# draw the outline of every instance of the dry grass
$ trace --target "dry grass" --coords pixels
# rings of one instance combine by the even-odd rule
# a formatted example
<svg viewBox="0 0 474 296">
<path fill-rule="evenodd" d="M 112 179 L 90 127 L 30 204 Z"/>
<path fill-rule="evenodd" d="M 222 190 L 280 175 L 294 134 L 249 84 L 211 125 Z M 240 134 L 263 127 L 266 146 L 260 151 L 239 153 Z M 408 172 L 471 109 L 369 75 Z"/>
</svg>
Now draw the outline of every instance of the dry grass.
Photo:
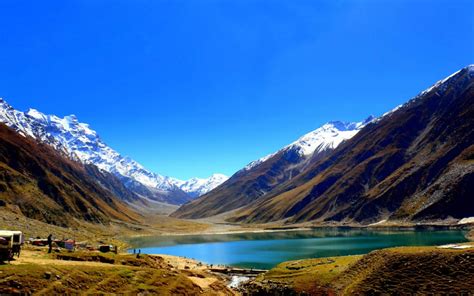
<svg viewBox="0 0 474 296">
<path fill-rule="evenodd" d="M 181 220 L 161 215 L 150 215 L 145 217 L 146 224 L 129 223 L 124 221 L 114 220 L 109 223 L 102 224 L 94 223 L 89 223 L 78 219 L 74 219 L 74 226 L 67 227 L 63 227 L 50 224 L 34 219 L 28 218 L 19 213 L 15 213 L 5 208 L 0 208 L 0 229 L 18 230 L 23 231 L 26 239 L 39 237 L 46 238 L 50 233 L 56 238 L 70 238 L 78 241 L 85 241 L 91 244 L 103 243 L 116 245 L 123 249 L 128 246 L 124 241 L 124 237 L 154 235 L 201 233 L 210 229 L 213 224 L 207 223 L 201 223 L 193 221 Z"/>
<path fill-rule="evenodd" d="M 233 295 L 233 292 L 226 287 L 224 281 L 220 278 L 203 270 L 193 271 L 189 270 L 183 271 L 169 265 L 163 258 L 156 256 L 142 255 L 139 259 L 132 255 L 98 254 L 100 253 L 83 252 L 49 255 L 42 252 L 26 251 L 18 261 L 10 265 L 0 265 L 0 294 L 28 294 L 41 295 L 64 294 L 94 294 L 123 294 L 130 295 L 143 294 L 166 295 Z M 58 257 L 69 260 L 59 260 Z"/>
<path fill-rule="evenodd" d="M 284 286 L 289 287 L 298 293 L 305 293 L 314 294 L 332 289 L 330 285 L 335 278 L 348 269 L 351 265 L 359 260 L 363 256 L 342 256 L 336 257 L 291 261 L 282 263 L 277 266 L 266 273 L 257 277 L 256 281 L 263 283 L 277 283 Z"/>
<path fill-rule="evenodd" d="M 200 233 L 204 232 L 210 228 L 212 224 L 194 221 L 184 220 L 161 215 L 150 215 L 145 218 L 151 229 L 149 230 L 154 234 L 165 234 L 196 233 Z"/>
<path fill-rule="evenodd" d="M 345 295 L 361 294 L 365 295 L 385 293 L 394 294 L 416 294 L 423 295 L 435 293 L 440 294 L 454 294 L 458 295 L 470 293 L 474 290 L 474 249 L 466 250 L 460 250 L 438 249 L 430 247 L 405 247 L 376 251 L 365 256 L 337 281 L 338 290 Z"/>
<path fill-rule="evenodd" d="M 402 247 L 375 251 L 363 256 L 352 256 L 292 261 L 282 263 L 265 274 L 258 277 L 253 283 L 249 284 L 249 294 L 257 295 L 281 293 L 288 294 L 337 295 L 417 295 L 442 294 L 469 295 L 474 289 L 474 248 L 460 250 L 456 249 L 441 249 L 433 247 Z"/>
<path fill-rule="evenodd" d="M 26 217 L 9 211 L 0 209 L 0 229 L 18 230 L 23 231 L 26 239 L 31 237 L 35 238 L 38 237 L 45 238 L 50 234 L 59 239 L 66 238 L 70 238 L 79 241 L 86 241 L 91 244 L 104 243 L 117 245 L 122 248 L 126 247 L 126 244 L 117 238 L 120 234 L 133 232 L 133 228 L 128 228 L 121 224 L 112 223 L 107 225 L 90 223 L 78 220 L 76 220 L 78 226 L 69 227 L 69 228 L 57 226 Z"/>
</svg>

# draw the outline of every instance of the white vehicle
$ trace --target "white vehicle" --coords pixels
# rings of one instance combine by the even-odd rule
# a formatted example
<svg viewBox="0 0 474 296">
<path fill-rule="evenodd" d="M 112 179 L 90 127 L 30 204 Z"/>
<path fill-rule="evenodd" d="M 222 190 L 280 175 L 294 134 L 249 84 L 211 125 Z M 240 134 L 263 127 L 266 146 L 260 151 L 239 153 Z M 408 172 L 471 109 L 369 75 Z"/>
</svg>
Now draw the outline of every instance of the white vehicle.
<svg viewBox="0 0 474 296">
<path fill-rule="evenodd" d="M 21 245 L 23 244 L 24 240 L 23 235 L 21 231 L 16 231 L 0 230 L 0 260 L 3 261 L 7 260 L 10 261 L 15 254 L 19 257 L 21 249 Z"/>
</svg>

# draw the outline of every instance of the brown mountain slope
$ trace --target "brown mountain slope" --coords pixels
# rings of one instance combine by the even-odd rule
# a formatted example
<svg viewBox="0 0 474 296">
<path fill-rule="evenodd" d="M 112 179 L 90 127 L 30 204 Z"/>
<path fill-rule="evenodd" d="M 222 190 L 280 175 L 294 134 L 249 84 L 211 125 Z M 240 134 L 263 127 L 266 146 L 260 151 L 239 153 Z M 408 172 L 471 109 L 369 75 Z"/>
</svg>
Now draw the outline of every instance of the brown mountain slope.
<svg viewBox="0 0 474 296">
<path fill-rule="evenodd" d="M 474 92 L 473 88 L 474 76 L 474 66 L 469 66 L 424 92 L 397 110 L 364 128 L 353 138 L 340 146 L 328 157 L 315 163 L 296 178 L 278 187 L 262 199 L 238 211 L 232 221 L 263 222 L 284 219 L 294 222 L 314 220 L 321 221 L 353 221 L 367 223 L 385 219 L 408 220 L 458 218 L 474 216 Z"/>
<path fill-rule="evenodd" d="M 311 164 L 325 157 L 343 141 L 348 139 L 358 132 L 361 128 L 374 119 L 372 115 L 362 122 L 348 122 L 334 121 L 326 123 L 317 129 L 304 135 L 294 142 L 284 147 L 275 153 L 267 156 L 251 163 L 236 173 L 228 180 L 215 189 L 195 200 L 180 207 L 172 216 L 182 218 L 200 218 L 212 216 L 236 209 L 249 204 L 263 197 L 281 184 L 295 178 Z"/>
<path fill-rule="evenodd" d="M 128 189 L 117 177 L 107 172 L 100 169 L 94 165 L 83 165 L 88 175 L 97 182 L 103 187 L 108 190 L 119 199 L 128 203 L 132 203 L 142 205 L 146 205 L 146 201 L 137 194 Z"/>
<path fill-rule="evenodd" d="M 470 295 L 474 287 L 474 248 L 464 244 L 465 249 L 449 249 L 430 247 L 400 247 L 377 250 L 365 255 L 347 256 L 299 260 L 284 262 L 265 273 L 260 275 L 255 279 L 244 284 L 246 295 L 443 295 L 447 294 L 458 295 Z"/>
<path fill-rule="evenodd" d="M 190 201 L 192 197 L 181 189 L 177 187 L 173 189 L 163 190 L 146 186 L 139 182 L 130 178 L 123 176 L 119 176 L 115 176 L 125 185 L 128 190 L 141 197 L 143 203 L 148 200 L 165 203 L 172 205 L 180 205 Z"/>
<path fill-rule="evenodd" d="M 136 221 L 140 217 L 132 211 L 110 191 L 93 179 L 83 166 L 60 156 L 57 152 L 47 145 L 39 144 L 31 138 L 23 137 L 4 125 L 0 123 L 0 206 L 22 214 L 27 217 L 62 226 L 72 226 L 75 219 L 98 223 L 106 223 L 113 219 L 118 219 L 124 221 Z"/>
<path fill-rule="evenodd" d="M 266 161 L 249 170 L 241 170 L 224 183 L 215 189 L 195 200 L 180 207 L 172 216 L 180 218 L 201 218 L 215 215 L 247 205 L 263 196 L 280 184 L 290 179 L 300 173 L 309 160 L 301 158 L 296 151 L 291 150 L 289 151 L 281 151 L 276 154 Z"/>
</svg>

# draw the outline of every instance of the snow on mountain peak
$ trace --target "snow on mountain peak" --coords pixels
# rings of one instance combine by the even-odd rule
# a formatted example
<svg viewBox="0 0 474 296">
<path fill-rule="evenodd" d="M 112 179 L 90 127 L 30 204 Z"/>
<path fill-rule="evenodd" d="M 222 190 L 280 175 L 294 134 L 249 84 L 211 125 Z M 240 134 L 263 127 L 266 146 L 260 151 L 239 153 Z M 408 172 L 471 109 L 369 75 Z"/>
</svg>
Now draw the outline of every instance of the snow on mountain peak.
<svg viewBox="0 0 474 296">
<path fill-rule="evenodd" d="M 70 115 L 63 118 L 58 117 L 54 115 L 46 115 L 35 109 L 31 108 L 25 112 L 17 111 L 4 100 L 0 98 L 0 122 L 4 123 L 18 132 L 23 135 L 28 135 L 42 142 L 52 146 L 56 149 L 63 152 L 72 159 L 80 161 L 86 164 L 94 164 L 99 168 L 113 174 L 133 179 L 146 186 L 165 191 L 175 190 L 179 187 L 176 183 L 185 182 L 157 174 L 147 170 L 141 165 L 132 159 L 121 155 L 103 142 L 96 132 L 90 128 L 88 124 L 79 122 L 78 118 L 74 115 Z M 209 190 L 220 184 L 218 180 L 225 180 L 211 177 L 204 182 L 199 181 L 204 184 L 198 189 L 201 191 Z"/>
<path fill-rule="evenodd" d="M 37 110 L 32 108 L 29 108 L 25 113 L 26 115 L 34 118 L 38 120 L 42 120 L 42 121 L 46 120 L 45 115 Z"/>
<path fill-rule="evenodd" d="M 179 188 L 189 194 L 193 197 L 197 197 L 202 195 L 212 190 L 218 186 L 226 181 L 229 177 L 222 174 L 216 174 L 218 173 L 212 175 L 208 178 L 203 179 L 201 178 L 192 178 L 186 181 L 176 180 L 174 182 Z"/>
<path fill-rule="evenodd" d="M 466 73 L 467 79 L 474 77 L 474 63 L 467 66 L 436 82 L 432 85 L 418 94 L 407 102 L 403 104 L 397 106 L 391 110 L 385 113 L 373 122 L 378 122 L 384 118 L 390 117 L 394 113 L 399 110 L 417 102 L 421 98 L 431 92 L 433 92 L 439 95 L 445 91 L 451 83 L 455 83 L 458 79 L 452 79 L 462 72 Z"/>
<path fill-rule="evenodd" d="M 273 156 L 282 151 L 295 150 L 300 156 L 305 157 L 310 156 L 316 152 L 322 152 L 329 149 L 334 149 L 345 140 L 352 138 L 359 130 L 369 123 L 375 120 L 375 117 L 371 115 L 368 118 L 361 122 L 355 122 L 333 121 L 327 123 L 315 130 L 304 135 L 294 142 L 286 146 L 280 150 L 250 163 L 242 170 L 248 170 L 264 162 Z"/>
<path fill-rule="evenodd" d="M 284 149 L 297 149 L 301 156 L 308 156 L 313 154 L 316 150 L 320 152 L 329 149 L 334 149 L 343 141 L 351 138 L 363 127 L 375 118 L 371 116 L 361 122 L 354 122 L 332 121 L 325 124 L 319 128 L 303 136 L 296 141 L 285 147 Z"/>
</svg>

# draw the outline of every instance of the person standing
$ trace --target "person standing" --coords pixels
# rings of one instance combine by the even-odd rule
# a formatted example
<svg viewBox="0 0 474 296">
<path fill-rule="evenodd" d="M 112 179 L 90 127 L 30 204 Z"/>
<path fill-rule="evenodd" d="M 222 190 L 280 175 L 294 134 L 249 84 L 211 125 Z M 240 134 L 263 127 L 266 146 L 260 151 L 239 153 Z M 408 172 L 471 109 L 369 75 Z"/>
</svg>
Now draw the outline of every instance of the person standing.
<svg viewBox="0 0 474 296">
<path fill-rule="evenodd" d="M 52 234 L 48 234 L 50 235 L 47 237 L 48 249 L 49 247 L 48 252 L 49 253 L 53 252 L 52 251 Z"/>
</svg>

